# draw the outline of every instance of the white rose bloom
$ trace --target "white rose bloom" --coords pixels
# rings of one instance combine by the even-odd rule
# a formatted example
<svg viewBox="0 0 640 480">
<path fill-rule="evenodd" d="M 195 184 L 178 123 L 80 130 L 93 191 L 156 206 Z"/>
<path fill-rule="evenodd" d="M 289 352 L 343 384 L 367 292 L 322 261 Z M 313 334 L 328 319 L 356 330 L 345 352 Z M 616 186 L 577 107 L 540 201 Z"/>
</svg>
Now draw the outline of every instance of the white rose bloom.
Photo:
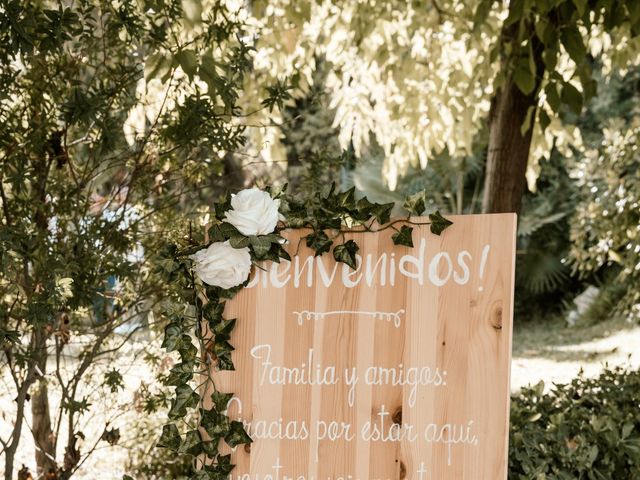
<svg viewBox="0 0 640 480">
<path fill-rule="evenodd" d="M 195 263 L 194 268 L 196 275 L 205 283 L 212 286 L 216 286 L 226 289 L 234 287 L 241 284 L 248 278 L 251 268 L 251 259 L 248 247 L 238 249 L 234 248 L 227 241 L 213 243 L 207 248 L 197 252 L 190 257 Z"/>
<path fill-rule="evenodd" d="M 272 233 L 274 230 L 280 217 L 278 210 L 280 204 L 280 200 L 274 199 L 267 192 L 254 188 L 241 190 L 238 194 L 232 195 L 231 202 L 232 209 L 225 213 L 225 220 L 237 228 L 243 235 L 263 235 Z"/>
</svg>

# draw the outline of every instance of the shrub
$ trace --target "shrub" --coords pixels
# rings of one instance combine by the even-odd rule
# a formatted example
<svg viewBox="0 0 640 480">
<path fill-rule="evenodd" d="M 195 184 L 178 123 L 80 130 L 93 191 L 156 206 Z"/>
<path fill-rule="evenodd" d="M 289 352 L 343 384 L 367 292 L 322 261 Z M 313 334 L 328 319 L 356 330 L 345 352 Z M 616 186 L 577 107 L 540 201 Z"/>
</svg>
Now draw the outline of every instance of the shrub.
<svg viewBox="0 0 640 480">
<path fill-rule="evenodd" d="M 509 466 L 509 480 L 533 479 L 538 480 L 552 479 L 565 480 L 623 480 L 640 478 L 640 371 L 629 371 L 618 367 L 604 372 L 597 379 L 586 378 L 581 374 L 569 384 L 556 386 L 548 393 L 543 393 L 544 383 L 523 389 L 521 393 L 513 397 L 511 408 Z"/>
</svg>

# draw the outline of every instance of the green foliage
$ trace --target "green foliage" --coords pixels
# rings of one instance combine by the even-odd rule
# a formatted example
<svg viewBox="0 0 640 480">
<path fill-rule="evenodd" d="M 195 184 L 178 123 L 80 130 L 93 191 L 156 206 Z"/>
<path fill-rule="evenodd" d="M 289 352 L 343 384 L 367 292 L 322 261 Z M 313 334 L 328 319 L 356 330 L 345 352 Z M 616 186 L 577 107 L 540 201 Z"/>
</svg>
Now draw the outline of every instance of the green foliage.
<svg viewBox="0 0 640 480">
<path fill-rule="evenodd" d="M 111 393 L 115 393 L 119 390 L 125 387 L 123 380 L 122 374 L 116 369 L 112 369 L 105 374 L 104 385 L 108 387 Z"/>
<path fill-rule="evenodd" d="M 525 95 L 537 95 L 544 90 L 547 105 L 554 114 L 559 115 L 563 106 L 567 107 L 578 116 L 586 103 L 596 94 L 597 84 L 592 71 L 593 67 L 586 44 L 591 37 L 598 35 L 604 30 L 609 32 L 621 29 L 631 38 L 640 35 L 640 13 L 635 0 L 612 2 L 589 2 L 581 0 L 540 1 L 516 0 L 509 3 L 509 15 L 505 21 L 501 41 L 494 46 L 492 57 L 503 56 L 507 67 L 498 77 L 498 87 L 511 72 L 514 82 Z M 570 79 L 563 75 L 562 67 L 558 61 L 564 50 L 575 65 L 575 72 Z M 486 20 L 488 7 L 495 2 L 482 1 L 476 11 L 475 24 L 477 29 Z M 543 131 L 550 123 L 549 112 L 541 108 L 537 112 Z M 522 126 L 525 130 L 534 124 L 529 120 L 529 125 Z"/>
<path fill-rule="evenodd" d="M 640 414 L 638 407 L 640 384 L 640 372 L 616 368 L 604 372 L 597 378 L 593 379 L 580 376 L 567 385 L 555 385 L 551 392 L 543 394 L 544 384 L 526 388 L 512 398 L 511 412 L 509 458 L 509 480 L 555 479 L 560 480 L 613 480 L 634 478 L 640 470 Z"/>
<path fill-rule="evenodd" d="M 278 127 L 281 133 L 281 142 L 285 148 L 287 179 L 292 191 L 311 194 L 320 191 L 327 185 L 335 181 L 342 187 L 340 183 L 342 172 L 349 169 L 354 160 L 352 151 L 343 152 L 338 141 L 338 131 L 333 125 L 333 112 L 330 106 L 329 93 L 326 86 L 326 79 L 328 71 L 328 63 L 317 57 L 316 67 L 312 72 L 312 83 L 302 95 L 301 87 L 295 88 L 295 98 L 282 109 L 282 121 Z"/>
<path fill-rule="evenodd" d="M 74 439 L 80 418 L 96 407 L 78 391 L 94 362 L 110 355 L 150 321 L 148 315 L 163 298 L 162 269 L 152 269 L 150 259 L 175 231 L 186 231 L 188 220 L 225 186 L 223 156 L 245 144 L 244 127 L 236 119 L 241 113 L 238 103 L 245 73 L 250 65 L 250 47 L 241 42 L 242 23 L 219 2 L 203 15 L 197 13 L 199 1 L 168 0 L 151 2 L 87 0 L 72 2 L 7 0 L 0 9 L 0 340 L 14 384 L 9 395 L 23 405 L 36 384 L 46 377 L 49 391 L 57 390 L 68 418 L 52 410 L 45 414 L 63 425 L 52 425 L 53 432 L 36 432 L 43 438 L 54 438 L 50 461 L 62 477 L 73 474 L 91 448 L 56 467 L 56 453 L 65 452 L 57 438 Z M 181 323 L 173 324 L 166 345 L 183 353 L 183 364 L 171 373 L 173 384 L 186 379 L 196 351 Z M 73 372 L 45 371 L 62 362 L 47 361 L 49 356 L 67 355 L 68 344 L 83 334 Z M 23 419 L 18 414 L 10 437 L 2 438 L 8 456 L 7 475 L 11 475 L 11 458 L 19 446 Z M 196 399 L 185 391 L 171 410 L 177 416 Z M 123 381 L 114 370 L 105 377 L 105 386 L 112 391 L 120 389 Z M 54 433 L 68 425 L 64 436 Z"/>
<path fill-rule="evenodd" d="M 608 266 L 615 266 L 619 272 L 616 281 L 627 286 L 627 293 L 617 307 L 640 319 L 640 292 L 637 287 L 640 283 L 640 270 L 638 260 L 640 249 L 640 178 L 637 174 L 640 166 L 637 150 L 640 139 L 640 127 L 621 128 L 621 124 L 613 124 L 605 130 L 601 146 L 578 161 L 575 172 L 582 200 L 579 204 L 572 219 L 571 237 L 572 243 L 571 254 L 575 267 L 583 274 L 590 274 Z"/>
<path fill-rule="evenodd" d="M 549 160 L 541 162 L 536 192 L 524 195 L 522 213 L 519 219 L 518 234 L 518 250 L 516 270 L 516 310 L 520 317 L 533 318 L 560 311 L 566 302 L 581 289 L 582 285 L 572 273 L 567 261 L 568 252 L 571 245 L 569 235 L 571 213 L 575 210 L 577 200 L 576 187 L 569 175 L 566 160 L 557 152 L 553 152 Z"/>
</svg>

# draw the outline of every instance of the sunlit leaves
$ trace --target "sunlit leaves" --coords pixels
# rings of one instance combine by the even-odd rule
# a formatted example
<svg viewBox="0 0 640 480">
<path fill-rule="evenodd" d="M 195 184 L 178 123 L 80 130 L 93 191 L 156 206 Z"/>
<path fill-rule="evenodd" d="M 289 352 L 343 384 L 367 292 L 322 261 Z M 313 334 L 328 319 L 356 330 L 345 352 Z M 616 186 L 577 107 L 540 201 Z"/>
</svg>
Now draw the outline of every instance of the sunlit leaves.
<svg viewBox="0 0 640 480">
<path fill-rule="evenodd" d="M 576 66 L 588 64 L 587 46 L 590 37 L 634 24 L 640 32 L 640 9 L 634 1 L 614 2 L 610 5 L 579 0 L 498 2 L 489 0 L 477 0 L 473 2 L 449 1 L 435 9 L 406 9 L 401 2 L 387 2 L 385 11 L 377 12 L 381 19 L 364 13 L 364 9 L 374 7 L 368 2 L 345 2 L 335 9 L 335 2 L 319 5 L 303 3 L 309 10 L 309 17 L 282 19 L 261 16 L 263 9 L 255 12 L 265 31 L 256 44 L 267 48 L 257 73 L 271 79 L 278 78 L 281 69 L 300 68 L 303 77 L 312 78 L 314 59 L 319 51 L 329 59 L 327 87 L 335 113 L 333 125 L 340 128 L 339 139 L 343 148 L 351 147 L 358 157 L 365 155 L 373 138 L 386 151 L 384 173 L 392 189 L 397 185 L 397 178 L 418 162 L 422 167 L 434 156 L 445 150 L 454 157 L 463 156 L 470 150 L 474 136 L 485 128 L 489 102 L 505 78 L 511 78 L 525 95 L 539 95 L 548 81 L 555 83 L 571 81 L 583 95 L 583 105 L 594 93 L 590 74 L 571 75 Z M 553 104 L 544 117 L 532 116 L 529 126 L 535 130 L 537 119 L 543 120 L 548 128 L 565 107 L 576 112 L 579 104 L 575 95 L 560 95 L 561 85 L 557 85 L 558 95 L 550 100 Z M 295 32 L 284 43 L 277 33 L 284 30 L 287 21 L 296 24 Z M 627 35 L 621 31 L 620 35 L 606 36 L 616 42 L 627 42 Z M 562 128 L 547 129 L 547 136 L 560 135 Z M 376 47 L 378 38 L 386 38 L 384 51 Z M 550 137 L 544 144 L 546 157 L 553 143 Z M 343 21 L 342 14 L 347 18 L 358 18 L 358 23 Z M 316 25 L 331 25 L 330 32 L 320 28 Z M 624 56 L 612 45 L 617 59 Z M 455 10 L 455 16 L 437 14 Z"/>
<path fill-rule="evenodd" d="M 162 52 L 158 52 L 150 55 L 146 60 L 144 67 L 144 77 L 147 82 L 155 78 L 159 78 L 164 83 L 169 77 L 173 64 L 173 58 L 170 56 Z"/>
<path fill-rule="evenodd" d="M 181 67 L 183 71 L 187 74 L 190 80 L 193 80 L 194 76 L 196 73 L 198 65 L 197 54 L 193 49 L 185 49 L 177 52 L 175 56 L 177 62 Z"/>
</svg>

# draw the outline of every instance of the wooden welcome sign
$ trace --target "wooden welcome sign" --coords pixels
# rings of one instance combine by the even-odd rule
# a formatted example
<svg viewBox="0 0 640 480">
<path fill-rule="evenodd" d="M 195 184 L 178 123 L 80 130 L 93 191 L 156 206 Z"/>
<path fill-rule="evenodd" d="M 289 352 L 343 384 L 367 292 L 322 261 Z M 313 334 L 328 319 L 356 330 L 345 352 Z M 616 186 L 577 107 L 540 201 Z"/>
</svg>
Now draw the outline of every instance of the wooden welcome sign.
<svg viewBox="0 0 640 480">
<path fill-rule="evenodd" d="M 229 405 L 229 417 L 242 420 L 254 441 L 249 448 L 238 447 L 232 454 L 233 480 L 448 480 L 506 480 L 516 216 L 507 214 L 450 217 L 455 223 L 440 236 L 431 234 L 427 225 L 414 227 L 412 248 L 392 245 L 392 228 L 376 233 L 347 233 L 359 246 L 359 268 L 355 271 L 325 255 L 317 257 L 298 240 L 309 232 L 298 230 L 284 232 L 293 261 L 263 265 L 265 270 L 255 269 L 250 284 L 226 305 L 227 318 L 239 318 L 231 340 L 236 371 L 213 373 L 218 390 L 236 393 Z M 427 218 L 413 218 L 412 222 L 426 222 Z"/>
</svg>

